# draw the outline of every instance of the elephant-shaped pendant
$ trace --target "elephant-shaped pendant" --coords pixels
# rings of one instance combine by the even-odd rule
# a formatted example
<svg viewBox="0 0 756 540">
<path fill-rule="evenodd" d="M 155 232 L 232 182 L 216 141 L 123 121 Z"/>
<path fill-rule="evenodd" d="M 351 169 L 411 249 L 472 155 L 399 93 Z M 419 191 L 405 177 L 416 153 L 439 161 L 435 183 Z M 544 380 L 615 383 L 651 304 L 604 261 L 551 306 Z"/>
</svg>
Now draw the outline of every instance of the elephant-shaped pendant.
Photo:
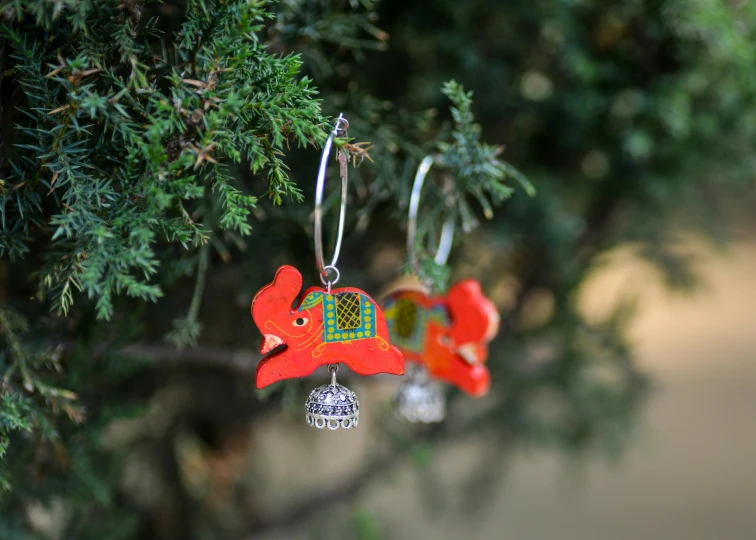
<svg viewBox="0 0 756 540">
<path fill-rule="evenodd" d="M 498 332 L 500 317 L 493 303 L 483 295 L 479 282 L 468 278 L 452 286 L 445 296 L 431 296 L 424 289 L 416 287 L 396 290 L 385 297 L 382 303 L 392 342 L 404 353 L 405 359 L 421 363 L 433 378 L 445 381 L 473 396 L 482 396 L 488 391 L 490 384 L 490 374 L 485 364 L 488 354 L 488 344 Z"/>
<path fill-rule="evenodd" d="M 256 386 L 262 388 L 283 379 L 307 376 L 323 365 L 343 363 L 359 375 L 371 375 L 385 373 L 400 375 L 404 374 L 404 360 L 401 350 L 390 344 L 388 328 L 382 312 L 371 298 L 360 289 L 345 287 L 329 291 L 319 287 L 307 288 L 298 307 L 292 307 L 302 288 L 302 275 L 293 266 L 282 266 L 277 271 L 273 282 L 262 288 L 253 298 L 251 308 L 252 318 L 263 336 L 260 352 L 267 355 L 259 364 L 256 371 Z"/>
</svg>

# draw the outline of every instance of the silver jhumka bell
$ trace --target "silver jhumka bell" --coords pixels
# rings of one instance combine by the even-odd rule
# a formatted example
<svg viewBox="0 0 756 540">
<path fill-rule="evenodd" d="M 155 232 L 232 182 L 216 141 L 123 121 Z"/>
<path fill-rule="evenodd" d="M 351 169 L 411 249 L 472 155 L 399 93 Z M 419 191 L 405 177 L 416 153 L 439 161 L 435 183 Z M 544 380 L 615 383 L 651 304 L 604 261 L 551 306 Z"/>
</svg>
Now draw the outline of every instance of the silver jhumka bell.
<svg viewBox="0 0 756 540">
<path fill-rule="evenodd" d="M 305 403 L 306 420 L 308 425 L 321 429 L 327 427 L 331 430 L 356 428 L 358 424 L 359 416 L 359 404 L 356 394 L 352 391 L 336 382 L 336 374 L 338 370 L 338 365 L 333 364 L 328 366 L 331 376 L 331 383 L 316 388 L 310 393 Z"/>
<path fill-rule="evenodd" d="M 446 415 L 446 398 L 442 386 L 429 378 L 426 369 L 420 365 L 411 367 L 407 365 L 407 380 L 399 385 L 393 398 L 394 412 L 397 418 L 413 423 L 435 423 L 443 421 Z"/>
</svg>

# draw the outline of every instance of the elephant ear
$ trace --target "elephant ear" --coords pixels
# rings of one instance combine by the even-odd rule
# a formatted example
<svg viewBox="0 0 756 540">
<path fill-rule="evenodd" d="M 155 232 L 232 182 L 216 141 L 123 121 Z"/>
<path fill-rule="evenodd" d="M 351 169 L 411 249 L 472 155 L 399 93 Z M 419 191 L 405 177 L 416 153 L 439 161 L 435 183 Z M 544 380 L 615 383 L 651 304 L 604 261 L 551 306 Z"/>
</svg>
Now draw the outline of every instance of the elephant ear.
<svg viewBox="0 0 756 540">
<path fill-rule="evenodd" d="M 484 296 L 478 280 L 467 279 L 456 284 L 447 292 L 446 303 L 451 319 L 451 337 L 457 345 L 474 342 L 486 343 L 492 340 L 498 332 L 500 317 L 495 305 L 489 299 Z"/>
<path fill-rule="evenodd" d="M 277 271 L 273 282 L 260 289 L 252 300 L 251 310 L 252 316 L 256 323 L 263 323 L 283 311 L 290 311 L 292 304 L 300 292 L 302 285 L 302 276 L 296 268 L 287 265 L 280 267 Z"/>
</svg>

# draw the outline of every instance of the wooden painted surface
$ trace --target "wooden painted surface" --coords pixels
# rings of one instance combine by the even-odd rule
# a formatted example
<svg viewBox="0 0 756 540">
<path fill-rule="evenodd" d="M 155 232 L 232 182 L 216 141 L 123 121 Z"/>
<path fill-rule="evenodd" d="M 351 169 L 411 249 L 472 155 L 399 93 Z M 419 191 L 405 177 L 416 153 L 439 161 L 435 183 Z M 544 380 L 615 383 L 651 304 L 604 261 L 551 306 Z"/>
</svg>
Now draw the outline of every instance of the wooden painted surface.
<svg viewBox="0 0 756 540">
<path fill-rule="evenodd" d="M 499 326 L 499 315 L 493 303 L 483 295 L 479 282 L 469 279 L 456 284 L 443 296 L 432 296 L 421 290 L 397 290 L 388 295 L 382 303 L 392 341 L 404 354 L 406 359 L 424 364 L 432 377 L 454 385 L 472 396 L 483 396 L 490 388 L 490 374 L 485 364 L 488 354 L 487 344 L 494 338 Z"/>
<path fill-rule="evenodd" d="M 400 350 L 390 344 L 388 329 L 383 314 L 373 299 L 360 289 L 345 287 L 328 291 L 319 287 L 312 287 L 305 291 L 298 306 L 292 307 L 302 288 L 302 275 L 292 266 L 282 266 L 277 272 L 273 282 L 262 288 L 253 298 L 251 308 L 253 320 L 263 336 L 260 352 L 268 355 L 258 365 L 256 375 L 257 388 L 262 388 L 280 380 L 306 376 L 322 365 L 343 363 L 356 373 L 363 375 L 386 373 L 400 375 L 404 374 L 404 360 Z"/>
</svg>

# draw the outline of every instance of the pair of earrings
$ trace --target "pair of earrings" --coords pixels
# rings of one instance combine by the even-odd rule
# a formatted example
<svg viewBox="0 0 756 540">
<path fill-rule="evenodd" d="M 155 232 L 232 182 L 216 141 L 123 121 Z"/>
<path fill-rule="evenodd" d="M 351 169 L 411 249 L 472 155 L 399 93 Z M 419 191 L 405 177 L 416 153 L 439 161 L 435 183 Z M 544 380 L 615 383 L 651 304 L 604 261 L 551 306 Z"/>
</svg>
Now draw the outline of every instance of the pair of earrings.
<svg viewBox="0 0 756 540">
<path fill-rule="evenodd" d="M 256 386 L 262 388 L 280 380 L 307 376 L 326 364 L 331 374 L 331 382 L 313 390 L 305 402 L 306 421 L 313 427 L 335 429 L 357 427 L 359 419 L 359 402 L 354 392 L 337 383 L 336 376 L 340 362 L 359 375 L 389 374 L 404 375 L 406 359 L 416 363 L 407 382 L 401 386 L 395 400 L 397 414 L 410 421 L 441 421 L 445 407 L 442 394 L 429 379 L 436 378 L 453 384 L 473 395 L 484 395 L 489 383 L 488 371 L 483 364 L 486 357 L 486 343 L 492 339 L 499 324 L 494 306 L 482 294 L 478 283 L 468 279 L 452 287 L 447 295 L 436 297 L 417 279 L 412 285 L 394 286 L 381 307 L 362 290 L 350 287 L 332 288 L 341 279 L 337 266 L 344 230 L 348 181 L 346 163 L 341 166 L 341 197 L 337 241 L 329 264 L 323 256 L 322 225 L 322 206 L 327 166 L 335 137 L 346 136 L 348 121 L 340 114 L 324 145 L 317 177 L 314 218 L 314 243 L 316 263 L 323 286 L 307 288 L 296 308 L 292 306 L 302 290 L 302 275 L 291 265 L 279 268 L 272 282 L 258 291 L 252 301 L 252 318 L 263 336 L 260 352 L 266 355 L 257 367 Z M 416 271 L 415 239 L 418 207 L 423 180 L 434 160 L 427 157 L 421 164 L 413 186 L 408 229 L 408 249 Z M 446 222 L 435 262 L 445 264 L 453 240 L 454 222 Z"/>
</svg>

